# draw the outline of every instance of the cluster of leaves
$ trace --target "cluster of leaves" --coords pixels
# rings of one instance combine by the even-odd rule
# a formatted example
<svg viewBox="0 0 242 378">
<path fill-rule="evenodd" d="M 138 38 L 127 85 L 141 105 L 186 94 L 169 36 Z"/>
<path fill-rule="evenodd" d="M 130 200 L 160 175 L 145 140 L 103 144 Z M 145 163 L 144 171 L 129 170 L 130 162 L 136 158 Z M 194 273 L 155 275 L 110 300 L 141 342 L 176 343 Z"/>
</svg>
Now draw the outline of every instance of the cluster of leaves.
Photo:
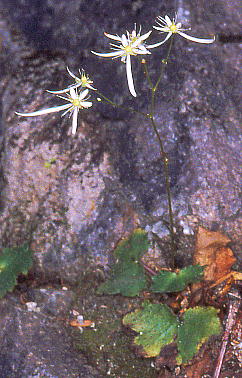
<svg viewBox="0 0 242 378">
<path fill-rule="evenodd" d="M 221 330 L 220 327 L 220 322 L 217 315 L 218 310 L 212 307 L 204 307 L 198 306 L 194 308 L 187 309 L 181 317 L 177 316 L 165 304 L 154 304 L 145 302 L 142 308 L 126 315 L 123 319 L 123 324 L 128 326 L 140 334 L 134 338 L 134 343 L 142 348 L 141 354 L 145 357 L 154 357 L 158 355 L 163 347 L 173 342 L 176 336 L 177 347 L 179 352 L 177 358 L 177 363 L 182 364 L 187 363 L 198 351 L 202 343 L 206 342 L 210 336 L 219 334 Z"/>
<path fill-rule="evenodd" d="M 152 283 L 149 288 L 149 281 L 145 273 L 143 266 L 140 262 L 141 257 L 146 253 L 149 247 L 149 242 L 147 234 L 144 230 L 138 229 L 133 232 L 129 238 L 121 241 L 115 249 L 114 254 L 116 261 L 113 267 L 108 280 L 99 287 L 98 292 L 100 294 L 120 294 L 131 297 L 136 296 L 143 290 L 149 289 L 149 291 L 156 293 L 179 292 L 186 288 L 188 284 L 191 284 L 200 281 L 203 277 L 204 266 L 196 265 L 189 266 L 176 272 L 165 270 L 160 271 L 156 276 L 152 277 Z"/>
<path fill-rule="evenodd" d="M 140 354 L 145 357 L 154 357 L 158 355 L 163 347 L 176 340 L 178 350 L 177 363 L 182 364 L 187 363 L 197 352 L 203 343 L 207 341 L 210 336 L 219 334 L 221 330 L 216 308 L 210 307 L 203 307 L 199 306 L 185 310 L 182 315 L 177 315 L 166 305 L 159 303 L 144 302 L 142 308 L 128 314 L 123 318 L 123 324 L 129 327 L 138 333 L 134 340 L 134 344 L 139 347 Z M 124 296 L 137 296 L 143 290 L 148 290 L 154 293 L 164 293 L 179 292 L 185 289 L 189 284 L 193 284 L 202 280 L 203 278 L 204 267 L 199 265 L 192 265 L 184 268 L 177 272 L 165 270 L 161 271 L 151 279 L 151 284 L 145 274 L 144 268 L 140 260 L 149 247 L 149 243 L 147 233 L 143 230 L 137 228 L 129 238 L 121 241 L 118 245 L 114 252 L 116 260 L 108 280 L 99 287 L 98 294 L 121 294 Z"/>
<path fill-rule="evenodd" d="M 30 268 L 32 264 L 32 252 L 26 244 L 18 247 L 10 248 L 4 248 L 0 256 L 0 298 L 2 298 L 8 291 L 12 291 L 17 282 L 17 278 L 19 274 L 26 274 Z"/>
</svg>

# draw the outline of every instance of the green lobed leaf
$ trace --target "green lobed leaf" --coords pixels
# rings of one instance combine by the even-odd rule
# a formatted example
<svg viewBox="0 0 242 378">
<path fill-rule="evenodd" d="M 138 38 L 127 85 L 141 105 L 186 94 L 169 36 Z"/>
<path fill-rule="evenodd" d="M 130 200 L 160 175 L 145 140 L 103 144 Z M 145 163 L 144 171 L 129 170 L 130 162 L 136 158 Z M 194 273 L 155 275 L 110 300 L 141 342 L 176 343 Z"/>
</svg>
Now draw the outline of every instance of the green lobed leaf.
<svg viewBox="0 0 242 378">
<path fill-rule="evenodd" d="M 193 283 L 197 282 L 201 280 L 203 276 L 204 267 L 197 265 L 192 265 L 181 269 L 178 273 L 167 271 L 163 271 L 159 272 L 156 276 L 152 277 L 151 291 L 156 292 L 162 293 L 166 292 L 176 292 L 181 291 L 186 288 L 187 285 Z"/>
<path fill-rule="evenodd" d="M 4 248 L 0 256 L 0 299 L 5 295 L 7 291 L 12 291 L 17 281 L 16 282 L 17 277 L 20 273 L 27 274 L 28 271 L 32 264 L 32 251 L 28 247 L 25 243 L 24 245 L 18 247 L 10 248 Z"/>
<path fill-rule="evenodd" d="M 126 238 L 120 242 L 114 252 L 117 261 L 112 268 L 111 272 L 110 279 L 108 280 L 99 287 L 97 292 L 100 294 L 121 294 L 124 296 L 134 296 L 138 295 L 140 291 L 145 289 L 147 285 L 147 281 L 143 267 L 140 263 L 139 260 L 149 248 L 149 243 L 147 233 L 141 229 L 136 229 L 127 240 Z"/>
<path fill-rule="evenodd" d="M 145 357 L 153 357 L 157 356 L 160 352 L 161 348 L 168 344 L 170 344 L 173 340 L 177 331 L 178 322 L 177 318 L 169 308 L 168 306 L 161 304 L 144 303 L 143 308 L 135 311 L 126 315 L 123 319 L 123 324 L 130 327 L 130 328 L 139 333 L 139 335 L 135 337 L 134 344 L 142 347 L 142 355 Z"/>
<path fill-rule="evenodd" d="M 177 341 L 179 353 L 177 359 L 177 363 L 182 364 L 187 363 L 197 352 L 203 343 L 204 343 L 213 335 L 218 335 L 221 331 L 221 326 L 220 321 L 218 317 L 218 310 L 213 307 L 197 307 L 188 309 L 184 314 L 180 324 L 178 327 L 178 337 Z"/>
</svg>

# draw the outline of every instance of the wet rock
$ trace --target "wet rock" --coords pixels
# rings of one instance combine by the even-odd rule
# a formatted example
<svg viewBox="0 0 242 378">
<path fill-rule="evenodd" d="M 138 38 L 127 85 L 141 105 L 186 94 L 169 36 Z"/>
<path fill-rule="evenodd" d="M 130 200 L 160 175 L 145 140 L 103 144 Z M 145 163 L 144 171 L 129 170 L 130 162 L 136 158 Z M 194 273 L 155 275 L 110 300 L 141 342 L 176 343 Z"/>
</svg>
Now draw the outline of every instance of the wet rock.
<svg viewBox="0 0 242 378">
<path fill-rule="evenodd" d="M 163 2 L 158 7 L 156 2 L 114 2 L 108 9 L 105 2 L 58 1 L 31 2 L 24 0 L 13 13 L 14 2 L 10 3 L 2 14 L 1 28 L 2 42 L 2 67 L 1 79 L 2 97 L 1 198 L 0 233 L 2 246 L 19 244 L 28 240 L 35 252 L 35 270 L 43 273 L 47 279 L 63 279 L 73 283 L 79 280 L 81 271 L 87 270 L 90 265 L 107 265 L 111 260 L 110 253 L 118 240 L 139 225 L 150 228 L 158 235 L 168 235 L 160 220 L 167 219 L 167 205 L 164 183 L 164 173 L 158 145 L 150 124 L 139 116 L 99 105 L 80 115 L 78 132 L 74 138 L 70 134 L 70 121 L 56 114 L 33 118 L 16 118 L 14 111 L 31 111 L 57 104 L 44 90 L 61 88 L 69 84 L 65 68 L 66 64 L 74 71 L 83 66 L 92 75 L 95 85 L 120 104 L 135 105 L 140 110 L 147 112 L 145 91 L 147 87 L 140 68 L 134 64 L 138 97 L 137 102 L 129 96 L 125 75 L 125 66 L 118 62 L 99 59 L 90 54 L 90 50 L 107 51 L 108 41 L 102 36 L 104 30 L 114 34 L 133 28 L 134 22 L 141 23 L 144 32 L 150 28 L 158 14 L 173 14 L 175 2 Z M 176 36 L 170 62 L 166 69 L 156 104 L 156 123 L 170 160 L 171 182 L 176 225 L 181 225 L 187 233 L 193 233 L 199 224 L 223 231 L 237 244 L 239 239 L 239 152 L 238 63 L 233 67 L 230 62 L 238 62 L 236 43 L 224 45 L 218 37 L 216 43 L 208 46 L 192 43 Z M 229 7 L 223 0 L 200 5 L 189 2 L 178 1 L 178 12 L 184 22 L 193 26 L 191 34 L 208 37 L 218 30 L 220 35 L 233 20 Z M 158 74 L 160 61 L 166 51 L 166 46 L 154 50 L 149 65 L 152 77 Z M 225 19 L 223 28 L 216 17 L 218 6 L 220 10 L 219 19 Z M 154 33 L 152 39 L 157 41 L 161 36 Z"/>
<path fill-rule="evenodd" d="M 20 305 L 17 298 L 11 295 L 0 301 L 0 338 L 1 342 L 0 361 L 0 376 L 12 378 L 29 377 L 81 377 L 89 378 L 100 377 L 100 374 L 88 365 L 86 358 L 81 354 L 76 352 L 72 345 L 71 340 L 66 329 L 63 325 L 63 320 L 55 316 L 52 317 L 41 310 L 43 304 L 39 300 L 40 311 L 28 311 L 27 305 Z M 49 292 L 49 300 L 53 300 L 53 292 Z M 66 307 L 66 312 L 69 307 L 68 301 Z M 59 307 L 57 301 L 55 306 Z M 46 290 L 46 296 L 48 291 Z"/>
<path fill-rule="evenodd" d="M 33 295 L 34 293 L 34 300 L 38 305 L 39 308 L 42 313 L 53 316 L 64 317 L 73 302 L 74 298 L 74 293 L 66 288 L 65 290 L 59 290 L 47 288 L 41 288 L 39 289 L 35 289 Z"/>
</svg>

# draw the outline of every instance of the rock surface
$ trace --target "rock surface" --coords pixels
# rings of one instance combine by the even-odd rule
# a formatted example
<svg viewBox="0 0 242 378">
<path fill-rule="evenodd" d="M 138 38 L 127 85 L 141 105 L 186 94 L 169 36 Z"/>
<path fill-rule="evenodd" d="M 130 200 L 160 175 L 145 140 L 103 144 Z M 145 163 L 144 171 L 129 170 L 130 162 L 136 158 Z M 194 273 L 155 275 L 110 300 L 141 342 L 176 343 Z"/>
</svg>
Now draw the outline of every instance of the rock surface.
<svg viewBox="0 0 242 378">
<path fill-rule="evenodd" d="M 96 370 L 89 366 L 85 357 L 73 349 L 72 343 L 63 324 L 63 319 L 57 316 L 51 316 L 46 306 L 48 301 L 52 301 L 52 308 L 54 302 L 57 312 L 60 311 L 67 313 L 68 307 L 69 309 L 67 296 L 70 296 L 70 292 L 58 292 L 45 289 L 45 302 L 42 293 L 36 290 L 35 294 L 38 301 L 39 311 L 28 311 L 27 306 L 23 304 L 20 305 L 17 298 L 13 296 L 8 296 L 0 301 L 0 339 L 1 343 L 0 360 L 0 376 L 9 378 L 42 377 L 72 377 L 97 378 L 101 376 Z M 61 305 L 54 297 L 62 296 L 63 300 Z M 67 300 L 63 298 L 65 296 Z"/>
</svg>

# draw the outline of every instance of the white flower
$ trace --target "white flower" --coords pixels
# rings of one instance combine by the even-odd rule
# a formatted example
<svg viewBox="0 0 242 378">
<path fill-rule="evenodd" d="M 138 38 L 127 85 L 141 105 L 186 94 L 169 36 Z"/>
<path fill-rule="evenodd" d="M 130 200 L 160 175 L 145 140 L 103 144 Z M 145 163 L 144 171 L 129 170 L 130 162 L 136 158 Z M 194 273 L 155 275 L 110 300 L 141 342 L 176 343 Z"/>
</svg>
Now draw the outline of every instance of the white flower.
<svg viewBox="0 0 242 378">
<path fill-rule="evenodd" d="M 27 117 L 37 116 L 51 113 L 58 112 L 64 110 L 66 111 L 61 115 L 63 116 L 70 112 L 70 116 L 72 116 L 72 132 L 73 136 L 76 132 L 77 128 L 77 119 L 79 110 L 84 108 L 88 108 L 92 106 L 92 102 L 86 100 L 89 98 L 87 96 L 89 91 L 86 88 L 83 92 L 78 93 L 77 89 L 71 88 L 69 90 L 70 94 L 67 94 L 67 97 L 65 97 L 57 95 L 59 97 L 69 102 L 68 104 L 62 105 L 41 110 L 29 113 L 23 113 L 15 112 L 17 115 Z"/>
<path fill-rule="evenodd" d="M 153 26 L 153 29 L 154 28 L 162 33 L 168 33 L 164 40 L 160 42 L 150 46 L 147 47 L 151 48 L 156 47 L 166 42 L 172 35 L 176 33 L 183 37 L 187 39 L 195 42 L 209 44 L 209 43 L 213 43 L 215 41 L 215 37 L 211 39 L 207 39 L 197 38 L 187 35 L 184 31 L 189 30 L 191 29 L 185 29 L 181 27 L 182 25 L 180 22 L 176 24 L 176 18 L 171 20 L 167 14 L 164 18 L 160 16 L 156 18 L 158 19 L 157 24 L 160 26 Z"/>
<path fill-rule="evenodd" d="M 54 91 L 52 91 L 48 90 L 49 93 L 57 94 L 69 92 L 71 88 L 75 89 L 79 87 L 86 88 L 93 90 L 97 90 L 90 84 L 94 84 L 93 83 L 92 79 L 91 81 L 88 75 L 86 75 L 84 70 L 79 70 L 80 77 L 78 77 L 71 72 L 68 67 L 66 67 L 69 74 L 75 81 L 75 84 L 73 84 L 62 90 Z"/>
<path fill-rule="evenodd" d="M 104 32 L 105 36 L 118 42 L 119 44 L 110 43 L 111 47 L 114 51 L 107 53 L 98 53 L 91 51 L 96 55 L 103 57 L 120 58 L 122 62 L 126 63 L 126 71 L 129 89 L 131 94 L 135 97 L 137 96 L 135 91 L 133 79 L 132 75 L 131 62 L 131 56 L 134 56 L 142 54 L 150 54 L 146 47 L 144 42 L 150 35 L 152 31 L 150 31 L 143 35 L 140 35 L 141 29 L 137 34 L 135 29 L 130 34 L 127 30 L 127 35 L 124 34 L 120 37 L 116 35 L 112 35 Z"/>
</svg>

